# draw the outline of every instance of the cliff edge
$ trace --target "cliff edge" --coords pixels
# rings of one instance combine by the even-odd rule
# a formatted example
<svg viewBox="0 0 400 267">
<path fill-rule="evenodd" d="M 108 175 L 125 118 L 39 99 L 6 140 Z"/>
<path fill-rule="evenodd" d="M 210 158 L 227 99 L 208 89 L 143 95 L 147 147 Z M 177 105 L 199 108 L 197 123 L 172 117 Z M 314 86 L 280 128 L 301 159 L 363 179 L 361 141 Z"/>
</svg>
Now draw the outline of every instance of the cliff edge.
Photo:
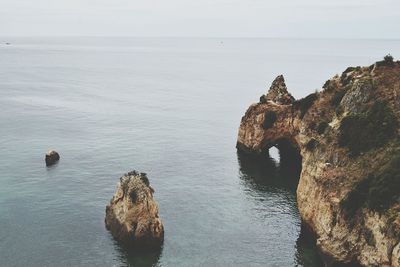
<svg viewBox="0 0 400 267">
<path fill-rule="evenodd" d="M 300 100 L 295 100 L 286 88 L 283 76 L 278 76 L 266 95 L 261 96 L 260 102 L 250 106 L 241 121 L 237 143 L 238 150 L 252 154 L 261 155 L 274 145 L 283 153 L 300 153 L 302 160 L 302 167 L 297 192 L 298 208 L 304 224 L 315 234 L 318 246 L 328 266 L 338 263 L 367 266 L 393 266 L 400 267 L 400 133 L 400 62 L 395 62 L 391 56 L 386 56 L 384 60 L 367 67 L 349 67 L 341 75 L 337 75 L 326 82 L 320 92 L 316 92 Z"/>
</svg>

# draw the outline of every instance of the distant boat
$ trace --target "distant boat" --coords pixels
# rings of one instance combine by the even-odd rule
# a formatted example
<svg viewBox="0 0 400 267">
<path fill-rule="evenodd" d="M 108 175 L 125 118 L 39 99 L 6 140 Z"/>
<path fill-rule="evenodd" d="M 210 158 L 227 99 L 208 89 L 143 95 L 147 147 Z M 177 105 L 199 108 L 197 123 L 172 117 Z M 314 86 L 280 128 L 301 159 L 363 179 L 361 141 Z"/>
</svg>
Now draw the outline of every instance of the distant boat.
<svg viewBox="0 0 400 267">
<path fill-rule="evenodd" d="M 12 44 L 8 42 L 4 43 L 7 45 L 11 45 Z"/>
</svg>

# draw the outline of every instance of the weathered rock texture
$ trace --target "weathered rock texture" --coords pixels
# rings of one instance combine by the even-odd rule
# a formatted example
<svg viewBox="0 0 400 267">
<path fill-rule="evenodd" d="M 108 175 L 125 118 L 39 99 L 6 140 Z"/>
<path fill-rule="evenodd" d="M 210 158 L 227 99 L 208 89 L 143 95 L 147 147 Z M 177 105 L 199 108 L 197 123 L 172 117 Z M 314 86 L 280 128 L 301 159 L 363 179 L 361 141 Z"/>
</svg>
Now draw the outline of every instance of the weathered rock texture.
<svg viewBox="0 0 400 267">
<path fill-rule="evenodd" d="M 58 162 L 60 158 L 59 154 L 55 151 L 53 150 L 51 150 L 46 153 L 45 158 L 46 166 L 50 166 L 53 165 Z"/>
<path fill-rule="evenodd" d="M 150 185 L 146 174 L 133 171 L 121 177 L 117 186 L 117 190 L 106 209 L 106 214 L 105 221 L 106 227 L 112 234 L 114 238 L 126 245 L 132 246 L 139 249 L 157 249 L 161 247 L 164 239 L 164 228 L 158 213 L 158 207 L 153 197 L 154 190 Z"/>
<path fill-rule="evenodd" d="M 295 99 L 294 98 L 288 91 L 285 82 L 283 75 L 280 75 L 276 77 L 276 78 L 273 82 L 266 96 L 263 96 L 259 99 L 263 102 L 270 101 L 276 102 L 275 103 L 284 105 L 293 103 Z"/>
<path fill-rule="evenodd" d="M 348 68 L 341 76 L 336 76 L 326 82 L 321 92 L 312 94 L 303 99 L 294 101 L 284 85 L 282 76 L 277 78 L 266 97 L 262 97 L 259 103 L 250 106 L 241 121 L 238 135 L 237 148 L 248 153 L 261 154 L 272 146 L 279 146 L 284 139 L 300 152 L 302 159 L 302 168 L 297 193 L 298 207 L 303 221 L 316 235 L 317 243 L 328 265 L 334 262 L 347 263 L 352 266 L 358 264 L 365 266 L 400 266 L 400 142 L 398 122 L 400 121 L 400 62 L 392 62 L 381 61 L 369 67 Z"/>
</svg>

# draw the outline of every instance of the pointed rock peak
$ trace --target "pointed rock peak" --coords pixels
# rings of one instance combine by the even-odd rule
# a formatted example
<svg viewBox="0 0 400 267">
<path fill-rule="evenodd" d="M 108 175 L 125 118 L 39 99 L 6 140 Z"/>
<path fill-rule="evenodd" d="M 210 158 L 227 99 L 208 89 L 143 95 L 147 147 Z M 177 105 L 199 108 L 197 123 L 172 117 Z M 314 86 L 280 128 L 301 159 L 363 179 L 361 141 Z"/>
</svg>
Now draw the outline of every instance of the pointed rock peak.
<svg viewBox="0 0 400 267">
<path fill-rule="evenodd" d="M 283 75 L 278 75 L 272 83 L 271 88 L 269 89 L 280 87 L 285 88 L 283 89 L 287 90 L 286 83 L 285 85 L 285 80 Z"/>
<path fill-rule="evenodd" d="M 283 75 L 280 75 L 275 78 L 267 94 L 266 99 L 278 103 L 276 104 L 288 105 L 293 103 L 295 99 L 294 98 L 288 91 L 285 82 Z"/>
</svg>

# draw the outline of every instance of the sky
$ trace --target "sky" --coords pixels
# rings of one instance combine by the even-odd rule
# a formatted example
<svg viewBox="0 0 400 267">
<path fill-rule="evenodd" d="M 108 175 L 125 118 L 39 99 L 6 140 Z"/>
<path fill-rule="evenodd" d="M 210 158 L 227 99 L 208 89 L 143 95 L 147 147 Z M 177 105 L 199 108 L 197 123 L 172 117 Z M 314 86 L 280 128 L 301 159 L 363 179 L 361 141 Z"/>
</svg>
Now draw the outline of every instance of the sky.
<svg viewBox="0 0 400 267">
<path fill-rule="evenodd" d="M 224 37 L 274 37 L 315 38 L 371 38 L 400 39 L 400 0 L 238 0 L 0 0 L 0 36 L 171 36 Z"/>
</svg>

